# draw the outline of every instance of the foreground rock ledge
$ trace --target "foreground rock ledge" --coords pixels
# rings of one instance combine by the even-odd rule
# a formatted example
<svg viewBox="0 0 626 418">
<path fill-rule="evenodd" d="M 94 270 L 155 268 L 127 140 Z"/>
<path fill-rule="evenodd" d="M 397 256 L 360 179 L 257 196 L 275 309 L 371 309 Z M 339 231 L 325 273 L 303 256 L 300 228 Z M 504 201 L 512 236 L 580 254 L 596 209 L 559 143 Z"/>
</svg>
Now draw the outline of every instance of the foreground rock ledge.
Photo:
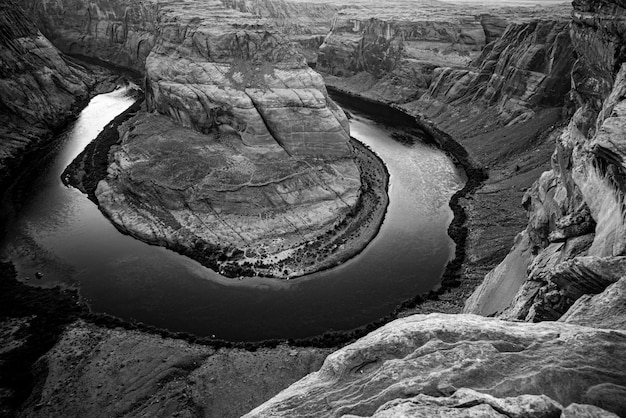
<svg viewBox="0 0 626 418">
<path fill-rule="evenodd" d="M 617 395 L 624 392 L 626 380 L 626 332 L 597 329 L 562 323 L 516 323 L 470 315 L 431 314 L 412 316 L 394 321 L 328 356 L 320 370 L 305 377 L 247 415 L 253 417 L 371 416 L 496 416 L 558 416 L 561 409 L 573 403 L 592 404 L 620 413 L 626 410 L 626 401 Z M 430 408 L 431 415 L 424 409 L 418 414 L 419 405 Z M 452 409 L 447 415 L 444 408 Z M 413 415 L 406 412 L 413 408 Z"/>
</svg>

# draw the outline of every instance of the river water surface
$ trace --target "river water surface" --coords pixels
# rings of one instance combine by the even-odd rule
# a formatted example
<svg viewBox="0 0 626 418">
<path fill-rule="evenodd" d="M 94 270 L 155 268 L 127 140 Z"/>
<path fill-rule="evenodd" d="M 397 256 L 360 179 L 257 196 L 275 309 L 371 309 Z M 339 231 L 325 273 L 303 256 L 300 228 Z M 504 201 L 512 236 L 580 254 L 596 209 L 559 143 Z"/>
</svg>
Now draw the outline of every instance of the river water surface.
<svg viewBox="0 0 626 418">
<path fill-rule="evenodd" d="M 16 264 L 18 279 L 42 286 L 61 284 L 77 287 L 93 310 L 169 329 L 230 340 L 251 341 L 272 338 L 297 338 L 318 335 L 326 331 L 351 329 L 375 320 L 389 313 L 402 301 L 438 287 L 445 264 L 454 252 L 454 244 L 446 232 L 453 215 L 447 206 L 451 195 L 463 186 L 464 175 L 443 152 L 434 147 L 420 143 L 405 145 L 393 139 L 388 128 L 353 110 L 351 124 L 352 136 L 369 146 L 383 159 L 390 173 L 390 205 L 380 233 L 360 255 L 336 268 L 289 281 L 261 278 L 227 279 L 185 257 L 163 248 L 146 244 L 118 232 L 85 195 L 62 184 L 60 176 L 66 167 L 103 128 L 107 123 L 133 103 L 126 88 L 94 97 L 76 120 L 19 178 L 9 193 L 10 217 L 5 238 L 0 245 L 0 257 Z M 35 279 L 36 271 L 44 274 L 43 279 Z"/>
</svg>

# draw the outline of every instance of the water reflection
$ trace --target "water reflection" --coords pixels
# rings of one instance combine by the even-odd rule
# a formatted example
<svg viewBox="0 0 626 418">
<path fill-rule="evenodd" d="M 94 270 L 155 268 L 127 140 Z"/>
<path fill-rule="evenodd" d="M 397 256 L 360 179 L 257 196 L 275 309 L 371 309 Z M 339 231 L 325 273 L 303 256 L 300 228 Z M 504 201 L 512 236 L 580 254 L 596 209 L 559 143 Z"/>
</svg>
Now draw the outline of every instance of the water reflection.
<svg viewBox="0 0 626 418">
<path fill-rule="evenodd" d="M 354 111 L 351 126 L 353 136 L 367 144 L 384 159 L 390 172 L 390 206 L 383 228 L 373 242 L 358 256 L 337 268 L 291 281 L 257 278 L 238 280 L 224 278 L 193 261 L 160 247 L 151 246 L 119 233 L 86 197 L 76 190 L 63 186 L 59 178 L 65 168 L 111 119 L 133 103 L 125 88 L 93 99 L 70 129 L 62 135 L 42 161 L 23 176 L 17 188 L 21 197 L 15 204 L 18 210 L 0 250 L 3 258 L 14 260 L 20 277 L 42 285 L 61 283 L 78 286 L 82 296 L 88 300 L 92 309 L 170 329 L 234 340 L 250 340 L 312 336 L 329 330 L 350 329 L 374 320 L 390 312 L 400 301 L 436 287 L 453 245 L 446 232 L 451 216 L 447 203 L 451 195 L 463 185 L 461 175 L 446 156 L 435 148 L 419 143 L 408 146 L 391 139 L 389 130 Z M 46 274 L 42 280 L 31 279 L 38 270 Z"/>
</svg>

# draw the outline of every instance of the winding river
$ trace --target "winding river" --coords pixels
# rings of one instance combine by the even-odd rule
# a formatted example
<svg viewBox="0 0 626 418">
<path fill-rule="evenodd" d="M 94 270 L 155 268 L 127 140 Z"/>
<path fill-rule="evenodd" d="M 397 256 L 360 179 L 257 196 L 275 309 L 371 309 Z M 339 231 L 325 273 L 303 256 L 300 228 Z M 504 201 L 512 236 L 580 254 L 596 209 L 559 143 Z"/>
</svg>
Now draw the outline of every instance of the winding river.
<svg viewBox="0 0 626 418">
<path fill-rule="evenodd" d="M 419 142 L 409 146 L 393 139 L 389 128 L 352 109 L 351 131 L 353 136 L 373 149 L 384 161 L 390 173 L 390 206 L 379 234 L 360 255 L 338 267 L 290 281 L 260 278 L 240 280 L 224 278 L 194 261 L 163 248 L 149 245 L 119 233 L 84 194 L 61 183 L 60 176 L 64 169 L 103 128 L 108 122 L 131 105 L 133 100 L 124 88 L 94 97 L 75 122 L 50 146 L 39 152 L 35 163 L 26 168 L 9 192 L 7 233 L 0 247 L 0 258 L 15 263 L 19 279 L 40 286 L 66 285 L 76 287 L 94 310 L 164 328 L 230 340 L 253 341 L 271 338 L 298 338 L 319 335 L 326 331 L 351 329 L 380 318 L 392 311 L 399 302 L 438 287 L 441 274 L 454 249 L 454 244 L 446 232 L 452 217 L 448 204 L 451 195 L 463 185 L 464 175 L 445 154 L 436 148 Z M 43 273 L 43 279 L 34 278 L 37 272 Z"/>
</svg>

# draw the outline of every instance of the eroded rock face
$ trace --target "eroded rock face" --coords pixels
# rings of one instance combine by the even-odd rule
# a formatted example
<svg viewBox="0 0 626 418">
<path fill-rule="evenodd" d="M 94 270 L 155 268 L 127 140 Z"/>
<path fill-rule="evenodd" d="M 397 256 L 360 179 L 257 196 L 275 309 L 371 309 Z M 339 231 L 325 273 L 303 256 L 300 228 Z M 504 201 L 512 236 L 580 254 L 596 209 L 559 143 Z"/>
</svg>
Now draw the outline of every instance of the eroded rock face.
<svg viewBox="0 0 626 418">
<path fill-rule="evenodd" d="M 600 328 L 626 329 L 626 305 L 623 300 L 626 300 L 626 278 L 622 277 L 619 281 L 609 286 L 601 293 L 596 295 L 586 294 L 580 297 L 559 320 L 565 322 L 588 326 L 592 326 Z"/>
<path fill-rule="evenodd" d="M 205 133 L 215 128 L 238 132 L 246 145 L 271 148 L 282 147 L 290 156 L 324 158 L 350 157 L 352 150 L 348 143 L 349 129 L 346 117 L 328 96 L 322 78 L 307 66 L 305 61 L 280 34 L 267 26 L 266 22 L 243 13 L 224 8 L 219 1 L 192 3 L 182 12 L 178 6 L 164 6 L 161 10 L 158 41 L 146 64 L 146 90 L 148 109 L 170 116 L 181 125 Z"/>
<path fill-rule="evenodd" d="M 108 176 L 98 187 L 96 195 L 101 207 L 120 229 L 144 240 L 181 251 L 230 276 L 259 274 L 283 277 L 303 274 L 325 266 L 317 254 L 302 261 L 298 251 L 323 239 L 324 235 L 341 228 L 356 206 L 361 192 L 361 174 L 354 160 L 356 154 L 349 140 L 349 126 L 345 114 L 328 96 L 322 78 L 308 67 L 304 59 L 285 38 L 259 17 L 224 7 L 220 1 L 164 5 L 160 8 L 156 44 L 146 61 L 146 98 L 148 113 L 141 113 L 126 125 L 121 146 L 113 154 Z M 225 267 L 221 263 L 227 260 L 232 263 Z"/>
<path fill-rule="evenodd" d="M 340 9 L 354 5 L 350 3 L 341 4 L 341 2 L 332 0 L 320 1 L 260 0 L 221 0 L 225 6 L 261 17 L 279 29 L 281 33 L 288 38 L 305 58 L 310 65 L 316 65 L 318 56 L 318 49 L 323 42 L 330 29 L 333 18 L 336 12 Z"/>
<path fill-rule="evenodd" d="M 564 20 L 534 21 L 527 23 L 510 25 L 498 40 L 484 48 L 480 56 L 474 62 L 475 69 L 437 68 L 433 74 L 433 80 L 427 93 L 420 99 L 425 102 L 442 102 L 448 104 L 459 102 L 468 102 L 485 106 L 497 106 L 503 122 L 512 124 L 531 118 L 534 114 L 533 109 L 540 106 L 552 106 L 562 104 L 566 95 L 570 88 L 569 75 L 574 60 L 569 32 L 569 22 Z"/>
<path fill-rule="evenodd" d="M 58 51 L 42 34 L 16 3 L 9 1 L 0 4 L 0 57 L 2 64 L 0 71 L 0 136 L 2 140 L 0 147 L 0 167 L 4 168 L 9 160 L 19 155 L 29 146 L 39 142 L 49 136 L 52 130 L 59 127 L 74 115 L 80 103 L 88 97 L 89 87 L 95 82 L 95 78 L 84 68 L 64 58 Z"/>
<path fill-rule="evenodd" d="M 626 253 L 626 242 L 624 200 L 624 175 L 626 167 L 622 158 L 626 134 L 623 121 L 626 90 L 626 68 L 621 50 L 626 43 L 623 36 L 625 11 L 619 2 L 600 3 L 579 1 L 574 3 L 571 37 L 578 58 L 571 71 L 572 87 L 571 95 L 575 100 L 577 108 L 567 127 L 558 139 L 552 159 L 552 169 L 544 174 L 526 194 L 524 204 L 529 212 L 529 222 L 527 230 L 534 252 L 529 259 L 528 281 L 522 285 L 512 307 L 504 313 L 504 317 L 531 320 L 557 319 L 583 294 L 597 294 L 624 275 L 623 269 L 613 270 Z"/>
<path fill-rule="evenodd" d="M 166 246 L 190 255 L 216 269 L 224 252 L 237 265 L 256 266 L 256 271 L 264 272 L 262 263 L 275 261 L 268 255 L 274 255 L 277 262 L 293 256 L 300 246 L 323 235 L 328 227 L 341 220 L 358 200 L 360 186 L 360 174 L 352 159 L 346 158 L 312 163 L 294 158 L 279 146 L 248 146 L 236 132 L 204 134 L 180 127 L 167 117 L 141 113 L 126 124 L 122 137 L 122 144 L 114 150 L 108 177 L 98 185 L 96 195 L 101 207 L 118 227 L 142 240 Z M 247 274 L 238 267 L 236 271 L 221 271 L 228 275 Z M 284 273 L 275 269 L 264 273 L 274 275 Z"/>
<path fill-rule="evenodd" d="M 121 66 L 143 72 L 145 61 L 154 44 L 156 18 L 157 14 L 157 2 L 152 0 L 144 1 L 92 0 L 19 0 L 25 9 L 29 12 L 42 32 L 61 50 L 66 53 L 78 54 L 103 60 Z"/>
<path fill-rule="evenodd" d="M 328 416 L 402 416 L 426 416 L 500 416 L 558 416 L 562 408 L 573 403 L 582 403 L 589 389 L 603 383 L 619 386 L 625 382 L 626 358 L 618 347 L 626 346 L 626 333 L 595 329 L 559 323 L 513 323 L 469 315 L 425 315 L 416 315 L 391 322 L 356 342 L 330 355 L 320 370 L 302 379 L 247 415 L 251 417 L 272 416 L 306 417 L 323 415 Z"/>
<path fill-rule="evenodd" d="M 492 51 L 492 43 L 502 37 L 510 23 L 507 42 L 520 42 L 521 29 L 534 20 L 549 16 L 566 22 L 568 18 L 567 10 L 544 6 L 509 9 L 465 3 L 461 6 L 456 4 L 424 1 L 417 7 L 411 2 L 397 0 L 379 5 L 357 2 L 352 8 L 348 7 L 338 11 L 330 32 L 320 47 L 317 68 L 327 74 L 327 81 L 336 87 L 377 100 L 399 104 L 415 102 L 435 84 L 443 83 L 447 90 L 453 85 L 451 96 L 465 95 L 470 84 L 486 84 L 489 80 L 484 78 L 476 80 L 478 71 L 501 75 L 491 81 L 490 92 L 482 92 L 487 96 L 499 95 L 499 91 L 507 84 L 511 96 L 523 96 L 525 86 L 543 82 L 543 77 L 538 77 L 533 73 L 544 71 L 553 64 L 552 57 L 540 63 L 538 57 L 545 53 L 540 45 L 548 33 L 533 34 L 524 50 L 505 52 L 515 58 L 511 63 L 503 59 L 497 72 L 493 67 L 495 63 L 489 60 L 491 66 L 479 70 L 487 51 Z M 490 57 L 497 60 L 504 46 Z M 568 80 L 555 77 L 552 82 L 563 81 L 566 85 Z M 468 68 L 475 59 L 479 59 L 475 67 Z M 517 75 L 510 73 L 510 69 L 518 69 Z M 530 45 L 533 41 L 537 45 L 534 51 Z M 444 95 L 436 100 L 448 101 Z M 526 61 L 534 61 L 531 66 Z"/>
</svg>

